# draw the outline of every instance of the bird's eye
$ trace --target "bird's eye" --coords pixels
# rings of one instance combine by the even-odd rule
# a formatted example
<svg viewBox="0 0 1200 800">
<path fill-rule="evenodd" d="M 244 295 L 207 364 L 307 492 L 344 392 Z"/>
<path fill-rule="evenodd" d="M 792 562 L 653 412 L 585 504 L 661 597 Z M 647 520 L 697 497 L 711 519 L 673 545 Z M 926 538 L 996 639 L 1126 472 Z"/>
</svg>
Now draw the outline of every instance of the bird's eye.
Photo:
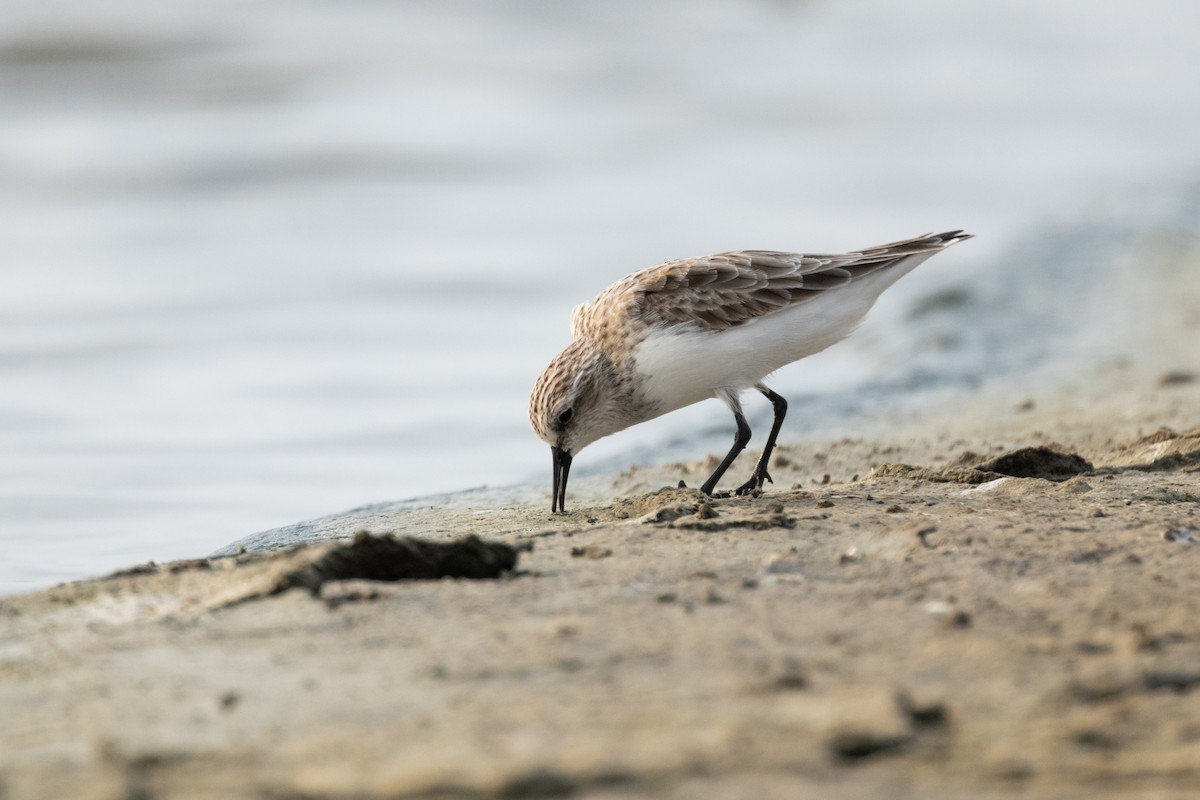
<svg viewBox="0 0 1200 800">
<path fill-rule="evenodd" d="M 569 407 L 558 414 L 557 421 L 559 425 L 565 425 L 570 422 L 573 416 L 573 409 Z"/>
</svg>

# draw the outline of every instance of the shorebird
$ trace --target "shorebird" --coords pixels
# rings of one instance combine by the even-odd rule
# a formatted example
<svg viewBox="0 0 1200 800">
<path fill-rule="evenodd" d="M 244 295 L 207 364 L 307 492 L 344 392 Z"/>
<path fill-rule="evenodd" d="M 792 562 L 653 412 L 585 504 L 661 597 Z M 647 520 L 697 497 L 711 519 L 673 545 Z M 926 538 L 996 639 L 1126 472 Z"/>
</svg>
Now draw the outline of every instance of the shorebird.
<svg viewBox="0 0 1200 800">
<path fill-rule="evenodd" d="M 733 491 L 740 496 L 760 489 L 770 478 L 767 466 L 787 410 L 787 400 L 767 387 L 763 379 L 783 366 L 826 349 L 849 335 L 884 291 L 928 257 L 972 236 L 958 231 L 923 236 L 843 254 L 822 255 L 750 250 L 672 261 L 632 273 L 600 293 L 591 304 L 578 305 L 572 313 L 572 342 L 550 362 L 533 386 L 529 411 L 532 428 L 552 450 L 552 512 L 565 511 L 566 485 L 573 458 L 588 444 L 630 426 L 715 396 L 732 411 L 737 428 L 733 445 L 700 490 L 711 496 L 723 475 L 748 443 L 752 433 L 741 409 L 740 392 L 754 387 L 774 405 L 774 422 L 750 479 Z"/>
</svg>

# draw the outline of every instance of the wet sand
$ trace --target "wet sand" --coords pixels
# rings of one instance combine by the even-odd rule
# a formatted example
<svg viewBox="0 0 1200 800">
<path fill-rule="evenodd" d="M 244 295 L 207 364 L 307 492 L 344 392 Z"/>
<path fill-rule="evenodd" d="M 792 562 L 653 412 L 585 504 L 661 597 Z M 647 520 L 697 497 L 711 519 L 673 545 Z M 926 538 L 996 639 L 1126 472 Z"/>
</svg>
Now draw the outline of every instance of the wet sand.
<svg viewBox="0 0 1200 800">
<path fill-rule="evenodd" d="M 760 497 L 708 499 L 676 483 L 699 484 L 710 463 L 633 470 L 584 488 L 563 516 L 550 516 L 549 504 L 426 510 L 354 521 L 377 535 L 392 531 L 446 544 L 469 534 L 518 547 L 516 569 L 496 579 L 369 581 L 352 567 L 310 581 L 314 564 L 355 564 L 342 543 L 320 543 L 287 552 L 154 565 L 0 601 L 0 798 L 487 798 L 1091 797 L 1184 798 L 1200 786 L 1200 494 L 1200 300 L 1193 257 L 1157 274 L 1162 310 L 1128 344 L 1142 354 L 1081 369 L 1064 384 L 999 387 L 897 420 L 886 436 L 783 444 L 772 471 L 776 482 Z M 405 556 L 393 553 L 364 561 L 368 570 Z"/>
</svg>

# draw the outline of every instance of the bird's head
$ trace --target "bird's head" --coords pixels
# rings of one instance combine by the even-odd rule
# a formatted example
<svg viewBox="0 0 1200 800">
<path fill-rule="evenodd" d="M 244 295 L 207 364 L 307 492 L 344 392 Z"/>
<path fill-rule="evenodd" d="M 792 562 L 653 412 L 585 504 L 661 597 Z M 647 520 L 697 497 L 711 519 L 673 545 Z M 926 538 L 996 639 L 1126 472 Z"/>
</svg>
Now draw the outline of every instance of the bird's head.
<svg viewBox="0 0 1200 800">
<path fill-rule="evenodd" d="M 572 459 L 583 448 L 594 441 L 624 428 L 631 424 L 621 410 L 620 391 L 613 365 L 593 343 L 586 339 L 577 339 L 554 358 L 537 379 L 531 394 L 529 412 L 531 425 L 536 434 L 551 446 L 553 462 L 553 481 L 552 512 L 564 510 L 566 484 Z"/>
</svg>

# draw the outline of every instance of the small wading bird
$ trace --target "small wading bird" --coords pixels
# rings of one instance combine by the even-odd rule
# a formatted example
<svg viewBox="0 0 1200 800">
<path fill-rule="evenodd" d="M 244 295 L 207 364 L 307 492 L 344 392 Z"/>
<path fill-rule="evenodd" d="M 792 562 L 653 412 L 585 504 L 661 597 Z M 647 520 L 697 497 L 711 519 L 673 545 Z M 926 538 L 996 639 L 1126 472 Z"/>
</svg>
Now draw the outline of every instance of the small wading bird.
<svg viewBox="0 0 1200 800">
<path fill-rule="evenodd" d="M 823 350 L 850 334 L 882 292 L 930 256 L 972 236 L 954 230 L 837 255 L 812 255 L 766 251 L 739 251 L 669 262 L 630 274 L 572 312 L 572 343 L 554 358 L 537 379 L 530 398 L 530 420 L 535 433 L 552 447 L 552 512 L 565 510 L 566 485 L 573 457 L 584 447 L 604 436 L 714 396 L 723 400 L 733 413 L 737 429 L 732 447 L 700 489 L 709 495 L 752 436 L 740 405 L 740 391 L 753 387 L 774 404 L 774 421 L 761 455 L 749 479 L 734 491 L 739 495 L 750 493 L 772 479 L 766 469 L 787 409 L 787 401 L 763 384 L 764 377 L 790 363 Z"/>
</svg>

